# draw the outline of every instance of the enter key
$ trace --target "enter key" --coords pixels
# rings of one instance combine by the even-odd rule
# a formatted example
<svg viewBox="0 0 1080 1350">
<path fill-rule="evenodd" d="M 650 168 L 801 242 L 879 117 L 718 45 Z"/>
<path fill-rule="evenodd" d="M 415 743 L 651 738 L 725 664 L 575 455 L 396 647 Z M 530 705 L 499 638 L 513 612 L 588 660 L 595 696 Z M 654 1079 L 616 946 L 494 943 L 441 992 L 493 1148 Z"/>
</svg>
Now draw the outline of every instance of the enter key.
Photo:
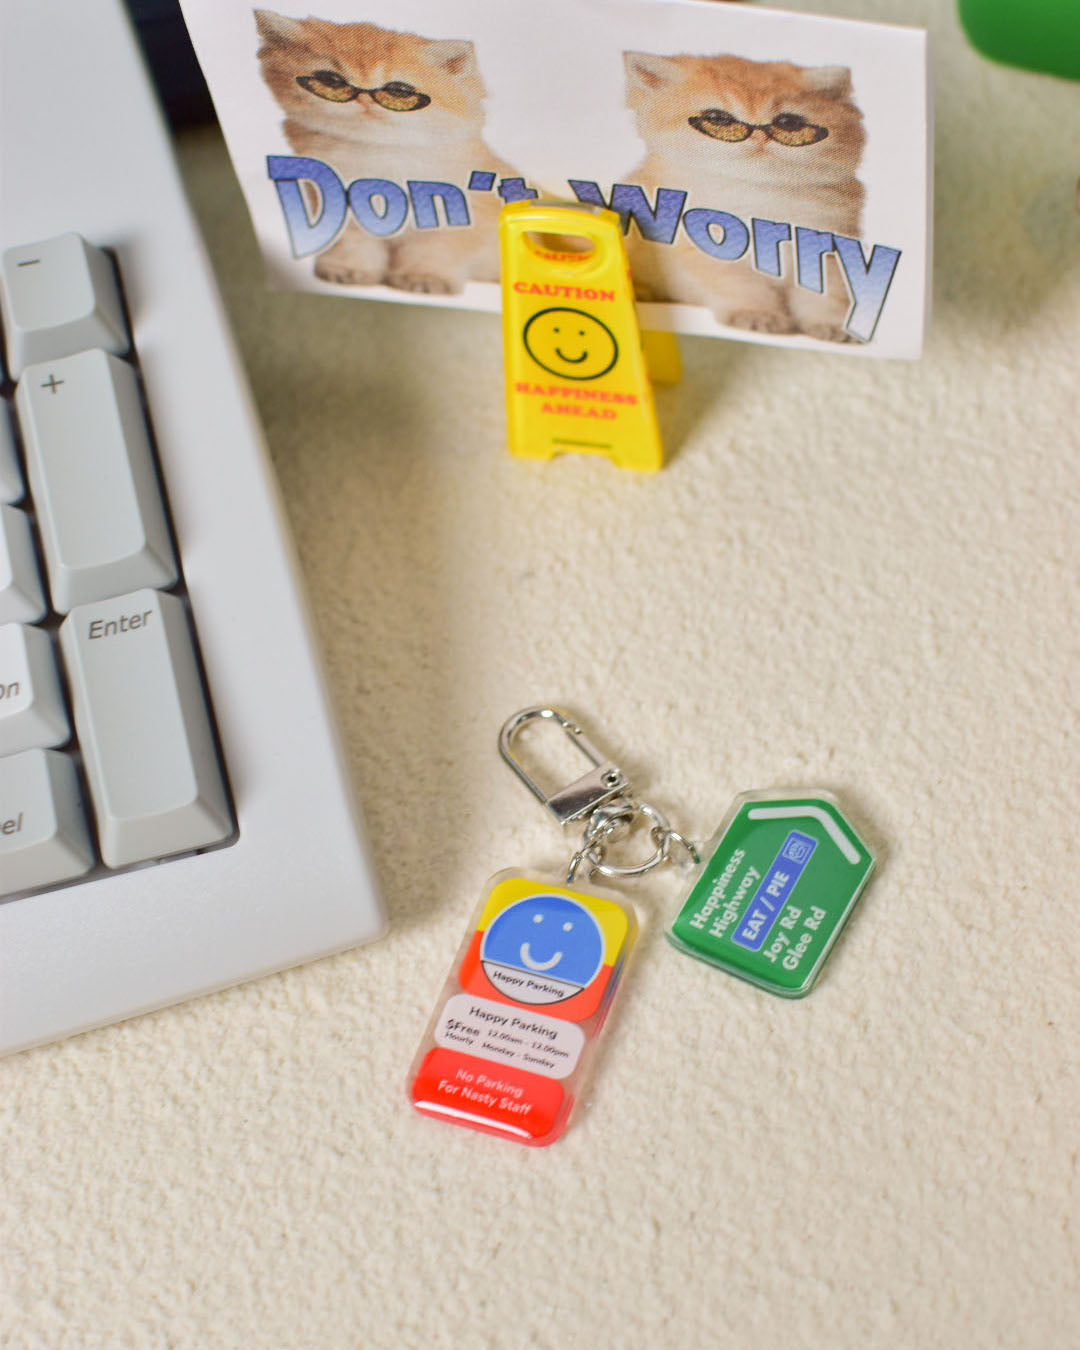
<svg viewBox="0 0 1080 1350">
<path fill-rule="evenodd" d="M 146 589 L 112 599 L 74 608 L 62 624 L 59 634 L 72 691 L 73 710 L 94 805 L 102 859 L 110 868 L 207 847 L 223 840 L 232 832 L 232 820 L 183 604 L 177 597 Z"/>
</svg>

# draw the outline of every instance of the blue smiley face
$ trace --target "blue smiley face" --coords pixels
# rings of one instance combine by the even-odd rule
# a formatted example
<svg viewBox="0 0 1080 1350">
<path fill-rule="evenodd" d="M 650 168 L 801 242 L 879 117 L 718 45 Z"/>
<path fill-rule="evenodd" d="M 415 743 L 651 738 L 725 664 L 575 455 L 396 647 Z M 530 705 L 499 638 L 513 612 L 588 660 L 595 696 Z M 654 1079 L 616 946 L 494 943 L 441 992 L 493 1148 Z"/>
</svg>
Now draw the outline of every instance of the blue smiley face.
<svg viewBox="0 0 1080 1350">
<path fill-rule="evenodd" d="M 513 904 L 496 918 L 485 934 L 481 950 L 481 961 L 556 980 L 564 984 L 584 988 L 594 979 L 602 966 L 604 945 L 601 930 L 592 915 L 579 904 L 564 897 L 538 894 Z"/>
</svg>

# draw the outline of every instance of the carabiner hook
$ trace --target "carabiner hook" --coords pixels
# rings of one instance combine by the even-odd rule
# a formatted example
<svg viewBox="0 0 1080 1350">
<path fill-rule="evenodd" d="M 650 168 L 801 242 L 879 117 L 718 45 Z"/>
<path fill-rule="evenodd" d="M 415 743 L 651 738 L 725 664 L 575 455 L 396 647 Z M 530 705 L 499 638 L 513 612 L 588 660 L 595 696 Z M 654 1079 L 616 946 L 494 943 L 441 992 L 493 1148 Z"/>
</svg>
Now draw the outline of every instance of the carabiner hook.
<svg viewBox="0 0 1080 1350">
<path fill-rule="evenodd" d="M 538 800 L 564 825 L 587 816 L 599 805 L 629 790 L 629 780 L 620 768 L 601 754 L 572 720 L 560 710 L 548 707 L 533 707 L 517 712 L 504 724 L 499 737 L 499 748 L 503 758 Z M 548 796 L 526 771 L 512 749 L 512 742 L 523 726 L 537 719 L 556 722 L 593 767 L 582 777 Z"/>
</svg>

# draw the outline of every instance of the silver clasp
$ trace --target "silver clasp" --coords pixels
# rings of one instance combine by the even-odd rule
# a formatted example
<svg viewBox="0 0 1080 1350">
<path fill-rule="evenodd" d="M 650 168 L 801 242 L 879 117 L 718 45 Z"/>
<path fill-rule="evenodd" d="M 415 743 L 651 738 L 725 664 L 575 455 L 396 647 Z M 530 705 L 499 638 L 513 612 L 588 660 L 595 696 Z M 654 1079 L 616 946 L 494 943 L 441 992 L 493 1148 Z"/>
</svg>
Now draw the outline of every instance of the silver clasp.
<svg viewBox="0 0 1080 1350">
<path fill-rule="evenodd" d="M 663 814 L 650 804 L 632 798 L 628 777 L 616 764 L 604 758 L 567 714 L 551 707 L 533 707 L 518 712 L 507 721 L 500 732 L 499 745 L 502 757 L 535 797 L 554 815 L 561 825 L 585 819 L 584 836 L 568 867 L 567 884 L 571 884 L 584 863 L 588 865 L 590 877 L 598 874 L 608 878 L 632 878 L 644 875 L 670 861 L 672 845 L 678 845 L 692 864 L 701 862 L 698 847 L 671 828 Z M 520 729 L 536 719 L 557 723 L 592 766 L 590 771 L 567 786 L 549 795 L 529 776 L 511 746 Z M 653 852 L 643 861 L 633 865 L 618 865 L 605 859 L 609 844 L 628 835 L 642 819 L 648 821 Z"/>
<path fill-rule="evenodd" d="M 574 722 L 560 710 L 548 707 L 532 707 L 518 712 L 504 724 L 499 737 L 499 748 L 504 759 L 533 794 L 554 816 L 561 826 L 590 815 L 597 807 L 628 790 L 629 780 L 620 768 L 602 755 Z M 514 738 L 525 725 L 537 719 L 556 722 L 593 767 L 579 779 L 548 796 L 526 771 L 512 749 Z"/>
</svg>

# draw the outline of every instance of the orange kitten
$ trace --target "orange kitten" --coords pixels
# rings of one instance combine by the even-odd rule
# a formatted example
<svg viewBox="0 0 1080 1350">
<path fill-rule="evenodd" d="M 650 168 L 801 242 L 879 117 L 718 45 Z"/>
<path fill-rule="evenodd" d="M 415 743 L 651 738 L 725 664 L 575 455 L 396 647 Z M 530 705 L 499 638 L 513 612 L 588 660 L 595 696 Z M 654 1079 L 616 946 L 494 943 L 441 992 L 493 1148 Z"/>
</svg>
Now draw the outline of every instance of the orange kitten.
<svg viewBox="0 0 1080 1350">
<path fill-rule="evenodd" d="M 857 238 L 864 192 L 856 174 L 864 142 L 862 114 L 852 101 L 850 71 L 842 67 L 803 68 L 786 62 L 757 62 L 731 55 L 670 57 L 627 52 L 628 101 L 648 156 L 630 178 L 652 194 L 660 187 L 688 190 L 687 207 L 707 207 L 736 214 L 748 224 L 753 217 Z M 795 286 L 790 258 L 780 279 L 755 270 L 750 250 L 737 261 L 712 259 L 681 232 L 671 246 L 628 239 L 640 297 L 710 306 L 720 323 L 773 334 L 795 332 L 842 342 L 850 298 L 835 258 L 826 257 L 824 294 Z"/>
<path fill-rule="evenodd" d="M 284 133 L 294 154 L 319 160 L 332 167 L 345 186 L 360 178 L 387 179 L 404 187 L 407 180 L 431 180 L 465 186 L 473 169 L 508 175 L 514 171 L 493 155 L 482 139 L 484 89 L 470 41 L 429 39 L 364 23 L 337 23 L 311 18 L 301 20 L 258 9 L 254 12 L 261 44 L 258 51 L 263 76 L 285 114 Z M 472 226 L 417 229 L 411 215 L 399 233 L 380 237 L 363 230 L 351 216 L 335 243 L 315 260 L 315 273 L 327 281 L 354 285 L 388 284 L 405 290 L 433 293 L 457 293 L 468 279 L 498 281 L 499 270 L 496 224 L 501 202 L 495 194 L 470 193 L 468 203 Z"/>
</svg>

